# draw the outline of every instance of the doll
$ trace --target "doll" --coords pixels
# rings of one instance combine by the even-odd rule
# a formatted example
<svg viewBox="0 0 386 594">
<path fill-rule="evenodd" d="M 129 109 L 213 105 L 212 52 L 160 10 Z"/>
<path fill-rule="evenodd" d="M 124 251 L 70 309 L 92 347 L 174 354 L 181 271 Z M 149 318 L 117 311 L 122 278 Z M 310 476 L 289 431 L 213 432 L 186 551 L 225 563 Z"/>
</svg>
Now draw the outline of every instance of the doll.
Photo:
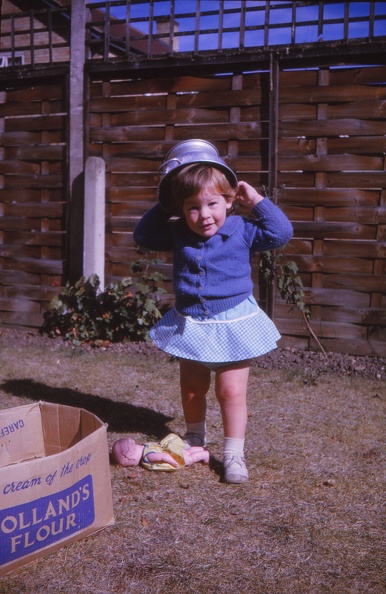
<svg viewBox="0 0 386 594">
<path fill-rule="evenodd" d="M 129 438 L 122 438 L 113 444 L 112 453 L 112 458 L 114 463 L 124 466 L 136 466 L 141 464 L 146 468 L 150 470 L 155 470 L 172 471 L 201 461 L 207 464 L 209 463 L 209 453 L 204 447 L 190 447 L 186 448 L 186 445 L 179 436 L 173 434 L 169 434 L 159 443 L 138 444 L 133 440 Z"/>
</svg>

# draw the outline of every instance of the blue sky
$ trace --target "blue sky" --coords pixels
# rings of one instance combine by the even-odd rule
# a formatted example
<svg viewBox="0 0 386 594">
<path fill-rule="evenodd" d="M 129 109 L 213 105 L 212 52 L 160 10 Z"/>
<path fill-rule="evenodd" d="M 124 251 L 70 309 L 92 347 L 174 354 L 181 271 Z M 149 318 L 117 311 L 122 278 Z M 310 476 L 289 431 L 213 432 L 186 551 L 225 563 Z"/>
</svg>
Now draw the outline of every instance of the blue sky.
<svg viewBox="0 0 386 594">
<path fill-rule="evenodd" d="M 291 2 L 278 0 L 271 2 L 270 24 L 278 27 L 271 29 L 269 41 L 270 45 L 291 43 L 291 29 L 288 25 L 292 19 Z M 265 10 L 252 10 L 265 7 L 265 1 L 246 0 L 246 27 L 252 27 L 250 31 L 246 30 L 244 41 L 246 47 L 254 47 L 263 45 L 263 32 L 257 28 L 264 24 Z M 302 26 L 303 21 L 318 20 L 318 6 L 299 6 L 296 10 L 296 43 L 312 43 L 318 41 L 318 24 Z M 236 28 L 236 31 L 224 31 L 221 44 L 224 49 L 238 47 L 240 39 L 239 31 L 240 13 L 242 4 L 241 0 L 225 0 L 224 7 L 226 11 L 234 9 L 234 13 L 224 14 L 223 28 Z M 349 2 L 350 18 L 362 18 L 362 22 L 353 22 L 349 24 L 348 38 L 369 37 L 368 18 L 370 14 L 370 2 Z M 200 33 L 199 42 L 199 50 L 216 49 L 218 44 L 218 14 L 205 14 L 200 17 L 199 24 Z M 196 0 L 175 0 L 175 19 L 179 22 L 179 32 L 192 32 L 195 27 Z M 131 23 L 138 29 L 147 34 L 150 15 L 150 2 L 132 3 L 130 15 Z M 384 17 L 382 21 L 375 22 L 374 36 L 386 35 L 386 1 L 376 2 L 375 14 Z M 321 40 L 326 41 L 341 39 L 344 33 L 342 24 L 331 23 L 324 26 Z M 343 19 L 345 2 L 338 2 L 325 5 L 324 19 Z M 154 17 L 171 15 L 171 0 L 154 1 Z M 188 52 L 194 50 L 194 38 L 192 34 L 179 37 L 179 50 Z M 202 0 L 200 6 L 201 13 L 218 12 L 220 2 L 216 0 Z M 125 7 L 112 7 L 112 14 L 118 18 L 125 18 Z M 208 29 L 216 32 L 205 33 Z"/>
</svg>

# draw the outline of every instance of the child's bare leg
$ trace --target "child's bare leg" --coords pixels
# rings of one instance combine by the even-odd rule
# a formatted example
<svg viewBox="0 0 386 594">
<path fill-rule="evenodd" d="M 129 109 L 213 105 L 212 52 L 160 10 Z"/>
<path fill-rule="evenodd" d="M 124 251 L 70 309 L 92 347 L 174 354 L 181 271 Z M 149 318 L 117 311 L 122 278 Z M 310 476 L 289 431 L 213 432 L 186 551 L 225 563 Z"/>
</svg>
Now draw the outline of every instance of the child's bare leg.
<svg viewBox="0 0 386 594">
<path fill-rule="evenodd" d="M 247 388 L 250 365 L 248 361 L 243 361 L 235 365 L 217 370 L 215 387 L 216 395 L 220 405 L 222 416 L 224 431 L 224 458 L 225 480 L 231 483 L 240 483 L 248 480 L 248 472 L 245 464 L 244 455 L 244 446 L 247 418 Z"/>
<path fill-rule="evenodd" d="M 242 361 L 238 364 L 231 367 L 219 368 L 216 372 L 216 381 L 215 386 L 216 396 L 220 405 L 222 416 L 225 437 L 244 439 L 245 435 L 247 420 L 247 388 L 250 366 L 249 362 Z"/>
<path fill-rule="evenodd" d="M 187 433 L 184 439 L 190 446 L 204 446 L 206 429 L 205 423 L 206 409 L 206 395 L 210 386 L 210 370 L 200 363 L 195 361 L 180 359 L 180 380 L 182 403 L 187 429 Z"/>
</svg>

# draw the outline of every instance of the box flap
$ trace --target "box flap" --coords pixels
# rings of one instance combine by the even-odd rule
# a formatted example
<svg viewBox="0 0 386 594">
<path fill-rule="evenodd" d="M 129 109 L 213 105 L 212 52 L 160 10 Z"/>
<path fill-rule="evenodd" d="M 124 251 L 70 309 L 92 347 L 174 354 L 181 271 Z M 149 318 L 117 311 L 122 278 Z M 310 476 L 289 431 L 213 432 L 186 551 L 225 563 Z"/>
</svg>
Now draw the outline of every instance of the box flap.
<svg viewBox="0 0 386 594">
<path fill-rule="evenodd" d="M 81 412 L 79 408 L 44 402 L 41 402 L 42 418 L 42 423 L 45 447 L 45 452 L 47 456 L 59 453 L 71 447 L 81 440 Z"/>
<path fill-rule="evenodd" d="M 81 435 L 82 439 L 90 435 L 102 426 L 107 426 L 99 418 L 85 409 L 81 409 Z"/>
<path fill-rule="evenodd" d="M 43 457 L 45 453 L 44 440 L 42 428 L 40 403 L 35 403 L 18 407 L 6 409 L 0 411 L 0 467 L 21 462 L 29 459 Z"/>
<path fill-rule="evenodd" d="M 70 448 L 77 443 L 94 432 L 100 427 L 104 425 L 95 415 L 84 409 L 49 403 L 41 402 L 43 431 L 46 455 L 52 455 Z"/>
</svg>

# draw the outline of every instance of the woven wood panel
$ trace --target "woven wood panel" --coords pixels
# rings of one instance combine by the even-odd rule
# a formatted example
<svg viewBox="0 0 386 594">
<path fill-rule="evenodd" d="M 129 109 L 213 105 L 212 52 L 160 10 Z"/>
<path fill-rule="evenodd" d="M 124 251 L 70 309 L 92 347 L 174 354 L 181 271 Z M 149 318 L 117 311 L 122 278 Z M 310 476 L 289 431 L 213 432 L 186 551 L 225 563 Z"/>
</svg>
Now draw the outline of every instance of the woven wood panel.
<svg viewBox="0 0 386 594">
<path fill-rule="evenodd" d="M 286 250 L 298 265 L 312 312 L 312 327 L 324 346 L 333 350 L 361 354 L 385 354 L 386 288 L 385 261 L 386 250 L 385 167 L 386 137 L 385 112 L 386 89 L 383 83 L 386 71 L 383 67 L 365 68 L 329 69 L 299 73 L 281 72 L 279 100 L 279 166 L 278 179 L 280 202 L 294 223 L 296 236 Z M 278 304 L 276 312 L 278 325 L 284 333 L 293 334 L 292 343 L 297 344 L 301 319 L 295 312 L 288 317 L 286 307 Z"/>
<path fill-rule="evenodd" d="M 386 185 L 385 162 L 385 66 L 279 72 L 277 201 L 295 225 L 295 236 L 286 249 L 287 256 L 297 263 L 312 313 L 312 326 L 325 348 L 338 351 L 385 356 L 386 281 L 385 268 L 386 242 L 385 205 Z M 106 278 L 107 282 L 130 275 L 129 263 L 139 258 L 131 235 L 136 222 L 155 201 L 159 167 L 168 150 L 178 141 L 194 137 L 207 139 L 214 143 L 239 176 L 258 188 L 268 185 L 269 77 L 266 72 L 215 76 L 163 76 L 160 68 L 159 76 L 131 79 L 95 79 L 90 82 L 87 127 L 87 156 L 100 156 L 106 161 Z M 65 247 L 68 234 L 66 211 L 67 182 L 66 173 L 66 91 L 63 85 L 45 80 L 42 84 L 8 91 L 1 94 L 0 113 L 1 130 L 0 191 L 0 325 L 37 328 L 50 299 L 65 281 Z M 275 320 L 283 336 L 283 345 L 315 348 L 300 312 L 292 310 L 275 294 Z M 169 254 L 155 254 L 164 258 L 162 271 L 170 277 L 172 264 Z M 257 298 L 262 299 L 258 286 L 258 261 L 257 257 L 253 262 Z"/>
<path fill-rule="evenodd" d="M 2 159 L 0 163 L 0 323 L 5 326 L 26 327 L 40 327 L 43 313 L 63 281 L 65 229 L 66 185 L 65 171 L 66 157 L 66 93 L 64 84 L 46 83 L 33 87 L 27 86 L 1 93 L 0 112 L 1 139 L 0 148 Z"/>
<path fill-rule="evenodd" d="M 329 349 L 360 354 L 385 354 L 385 300 L 386 287 L 385 264 L 385 196 L 386 180 L 384 155 L 386 144 L 384 67 L 280 72 L 279 81 L 278 154 L 278 203 L 294 223 L 295 235 L 285 252 L 298 266 L 312 315 L 312 327 L 324 346 Z M 214 143 L 238 176 L 258 188 L 268 184 L 268 78 L 266 73 L 254 73 L 235 76 L 159 78 L 129 81 L 92 83 L 89 119 L 89 154 L 105 158 L 107 170 L 106 278 L 112 280 L 129 274 L 128 263 L 138 258 L 132 238 L 133 228 L 141 216 L 155 201 L 159 166 L 168 150 L 178 141 L 195 137 L 207 139 Z M 285 338 L 283 344 L 304 348 L 315 347 L 300 311 L 290 310 L 277 294 L 275 300 L 275 321 Z M 156 253 L 166 261 L 162 271 L 171 273 L 170 255 Z M 254 267 L 255 280 L 258 281 L 258 258 Z M 257 286 L 256 297 L 262 298 Z"/>
</svg>

